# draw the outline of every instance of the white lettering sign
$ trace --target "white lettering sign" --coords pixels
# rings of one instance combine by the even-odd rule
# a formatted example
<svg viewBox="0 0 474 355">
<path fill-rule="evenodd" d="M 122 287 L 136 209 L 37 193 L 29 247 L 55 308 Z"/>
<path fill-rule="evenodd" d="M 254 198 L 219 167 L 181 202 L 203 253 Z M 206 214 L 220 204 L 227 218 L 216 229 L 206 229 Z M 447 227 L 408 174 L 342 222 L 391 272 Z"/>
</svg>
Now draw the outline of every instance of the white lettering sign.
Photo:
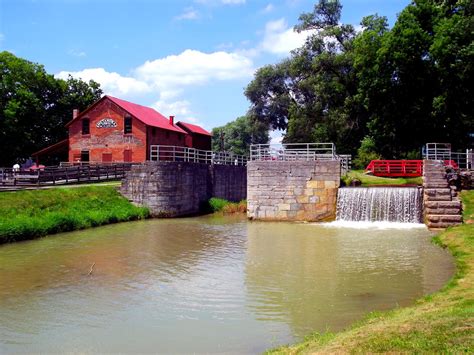
<svg viewBox="0 0 474 355">
<path fill-rule="evenodd" d="M 103 118 L 105 119 L 101 119 L 96 125 L 97 128 L 112 128 L 117 127 L 117 123 L 111 118 Z"/>
</svg>

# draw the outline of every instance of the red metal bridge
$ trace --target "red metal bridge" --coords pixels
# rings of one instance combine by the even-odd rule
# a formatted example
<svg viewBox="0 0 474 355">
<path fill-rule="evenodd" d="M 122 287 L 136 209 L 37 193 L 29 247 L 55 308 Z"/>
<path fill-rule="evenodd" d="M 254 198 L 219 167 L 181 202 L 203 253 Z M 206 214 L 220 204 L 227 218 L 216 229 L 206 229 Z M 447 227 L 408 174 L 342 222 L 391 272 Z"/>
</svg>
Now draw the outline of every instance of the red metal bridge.
<svg viewBox="0 0 474 355">
<path fill-rule="evenodd" d="M 422 176 L 423 172 L 423 160 L 372 160 L 367 167 L 365 171 L 370 172 L 375 176 L 386 177 L 417 177 Z M 454 161 L 450 160 L 445 160 L 445 165 L 451 166 L 455 169 L 459 169 L 457 165 Z"/>
</svg>

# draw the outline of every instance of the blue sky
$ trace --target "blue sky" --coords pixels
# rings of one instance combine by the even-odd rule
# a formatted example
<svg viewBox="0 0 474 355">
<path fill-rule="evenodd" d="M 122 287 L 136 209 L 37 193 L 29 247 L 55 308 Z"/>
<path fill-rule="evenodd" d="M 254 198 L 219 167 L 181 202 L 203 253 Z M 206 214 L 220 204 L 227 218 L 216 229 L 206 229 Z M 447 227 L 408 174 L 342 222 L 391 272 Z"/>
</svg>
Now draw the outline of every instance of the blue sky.
<svg viewBox="0 0 474 355">
<path fill-rule="evenodd" d="M 18 56 L 44 65 L 48 72 L 64 78 L 68 73 L 86 80 L 93 79 L 100 83 L 105 93 L 144 105 L 153 107 L 165 115 L 174 115 L 180 120 L 197 123 L 208 129 L 222 125 L 245 113 L 250 105 L 242 93 L 258 67 L 280 61 L 304 42 L 304 34 L 299 35 L 291 31 L 301 13 L 311 11 L 316 1 L 302 0 L 66 0 L 0 0 L 0 50 L 7 50 Z M 409 0 L 343 0 L 343 13 L 342 22 L 357 25 L 363 16 L 375 13 L 386 16 L 392 26 L 397 14 L 408 4 Z"/>
</svg>

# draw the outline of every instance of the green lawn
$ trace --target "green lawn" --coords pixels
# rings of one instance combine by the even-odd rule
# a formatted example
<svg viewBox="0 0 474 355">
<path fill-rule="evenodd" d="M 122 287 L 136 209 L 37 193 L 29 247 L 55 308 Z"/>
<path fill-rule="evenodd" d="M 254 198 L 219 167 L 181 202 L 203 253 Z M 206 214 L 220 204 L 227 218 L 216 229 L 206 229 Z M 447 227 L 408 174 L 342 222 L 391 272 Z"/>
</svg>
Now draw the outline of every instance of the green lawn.
<svg viewBox="0 0 474 355">
<path fill-rule="evenodd" d="M 140 219 L 148 217 L 148 209 L 134 206 L 117 192 L 114 186 L 86 186 L 73 188 L 57 188 L 38 190 L 7 192 L 0 193 L 0 244 L 17 241 L 36 238 L 55 233 L 97 226 L 110 223 Z"/>
<path fill-rule="evenodd" d="M 342 177 L 342 179 L 348 187 L 351 180 L 357 179 L 361 181 L 363 186 L 386 185 L 404 185 L 409 184 L 422 185 L 422 177 L 408 178 L 392 178 L 378 177 L 371 175 L 365 174 L 363 170 L 350 170 L 346 175 Z"/>
<path fill-rule="evenodd" d="M 345 331 L 337 333 L 313 334 L 308 336 L 304 342 L 292 346 L 282 347 L 268 352 L 280 354 L 321 353 L 388 353 L 474 353 L 474 191 L 462 191 L 461 196 L 464 206 L 464 216 L 465 224 L 450 228 L 434 238 L 434 242 L 449 249 L 455 258 L 457 268 L 455 276 L 443 289 L 432 295 L 427 296 L 420 300 L 413 306 L 382 313 L 372 313 L 364 320 Z"/>
</svg>

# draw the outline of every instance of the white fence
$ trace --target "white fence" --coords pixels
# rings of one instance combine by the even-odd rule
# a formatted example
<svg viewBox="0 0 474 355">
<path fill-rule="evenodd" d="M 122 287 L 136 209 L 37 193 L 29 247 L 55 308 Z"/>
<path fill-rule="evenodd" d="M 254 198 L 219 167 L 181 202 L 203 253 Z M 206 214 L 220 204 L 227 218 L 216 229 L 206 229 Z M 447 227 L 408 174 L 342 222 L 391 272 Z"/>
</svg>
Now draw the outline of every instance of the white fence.
<svg viewBox="0 0 474 355">
<path fill-rule="evenodd" d="M 465 170 L 474 170 L 474 154 L 473 149 L 467 149 L 463 152 L 452 152 L 450 143 L 427 143 L 425 148 L 424 155 L 424 159 L 431 160 L 437 160 L 454 161 L 460 169 Z"/>
<path fill-rule="evenodd" d="M 230 152 L 218 152 L 178 146 L 158 145 L 150 145 L 150 161 L 174 161 L 191 162 L 209 164 L 243 165 L 246 165 L 247 157 L 241 155 L 237 155 Z"/>
<path fill-rule="evenodd" d="M 282 144 L 253 144 L 250 148 L 250 160 L 255 161 L 294 161 L 301 160 L 305 161 L 324 160 L 339 160 L 341 164 L 342 175 L 351 169 L 351 155 L 336 155 L 336 146 L 332 143 L 284 143 Z"/>
</svg>

